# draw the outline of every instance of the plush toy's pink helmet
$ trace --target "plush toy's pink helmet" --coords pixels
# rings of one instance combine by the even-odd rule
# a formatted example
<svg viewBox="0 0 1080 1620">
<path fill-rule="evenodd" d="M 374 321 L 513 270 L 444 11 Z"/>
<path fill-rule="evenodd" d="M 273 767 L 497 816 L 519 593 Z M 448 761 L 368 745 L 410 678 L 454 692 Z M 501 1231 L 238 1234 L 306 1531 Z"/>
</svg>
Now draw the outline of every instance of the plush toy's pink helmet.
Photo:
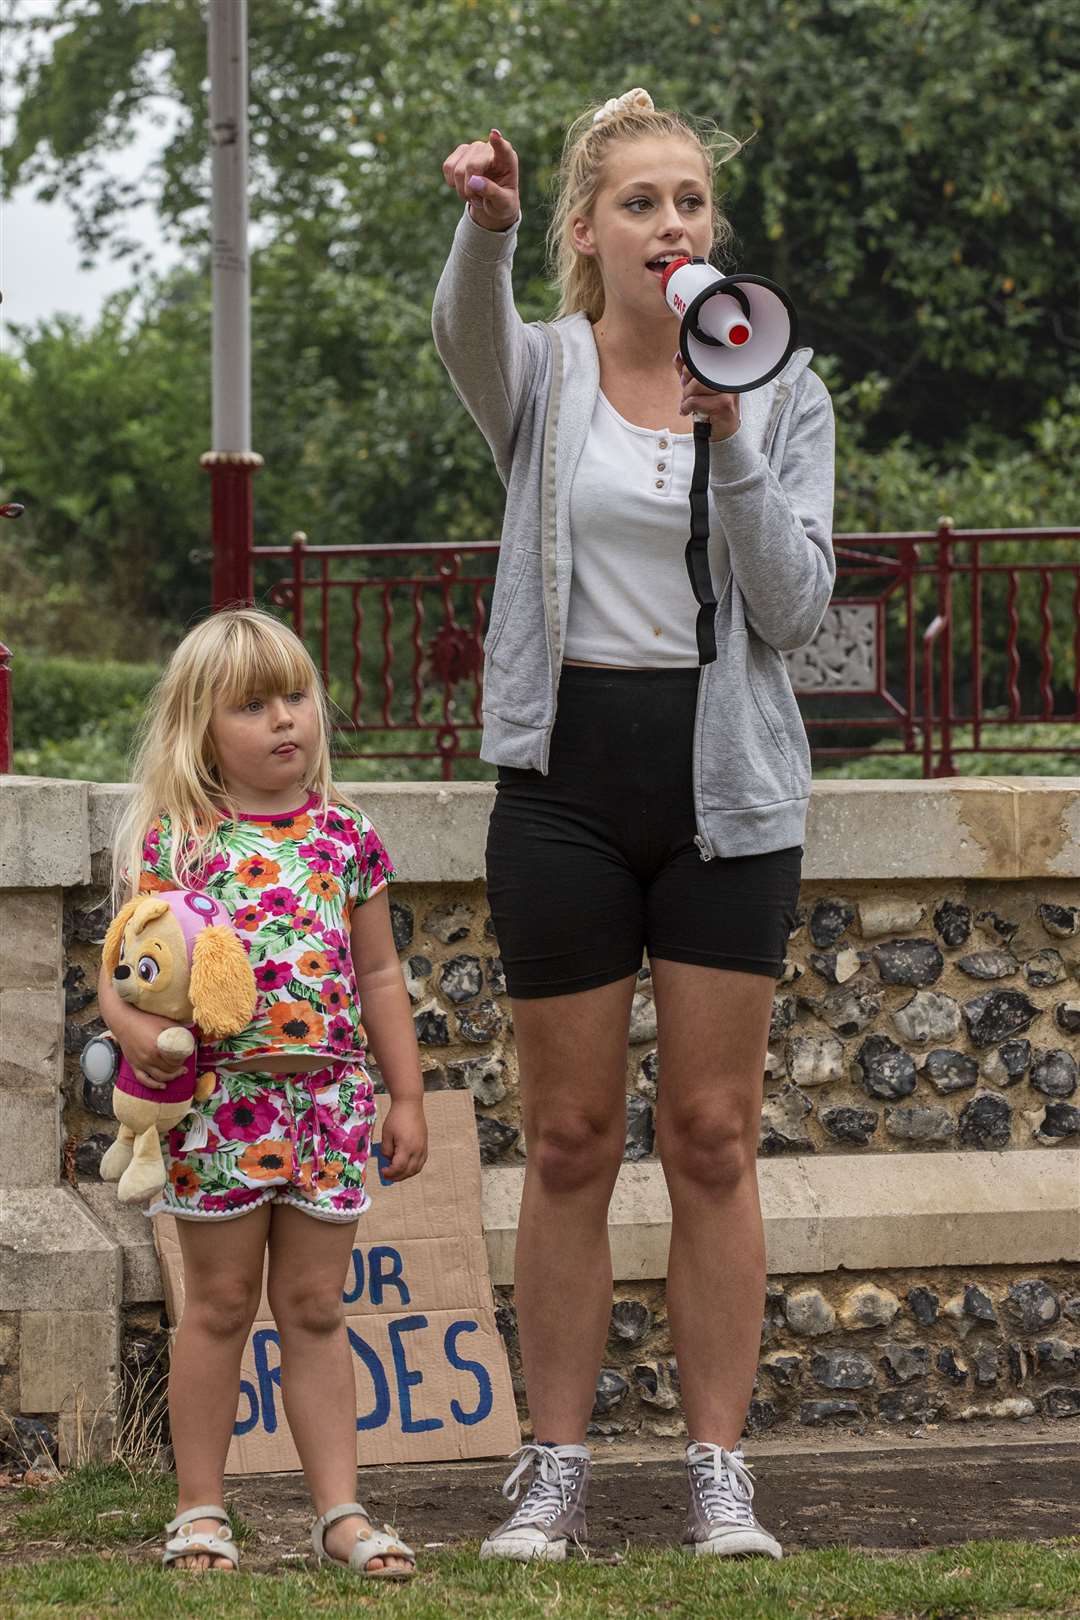
<svg viewBox="0 0 1080 1620">
<path fill-rule="evenodd" d="M 230 915 L 222 903 L 205 893 L 187 890 L 163 890 L 146 897 L 165 901 L 176 919 L 183 935 L 188 959 L 190 964 L 195 939 L 204 928 L 213 925 L 229 925 L 231 921 Z"/>
</svg>

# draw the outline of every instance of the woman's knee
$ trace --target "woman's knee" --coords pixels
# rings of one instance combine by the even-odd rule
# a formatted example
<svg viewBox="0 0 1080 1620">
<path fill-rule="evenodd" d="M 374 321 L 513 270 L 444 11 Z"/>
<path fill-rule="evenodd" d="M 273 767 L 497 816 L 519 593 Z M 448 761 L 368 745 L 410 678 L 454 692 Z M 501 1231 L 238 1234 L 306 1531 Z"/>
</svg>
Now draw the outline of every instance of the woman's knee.
<svg viewBox="0 0 1080 1620">
<path fill-rule="evenodd" d="M 736 1185 L 747 1176 L 756 1174 L 756 1154 L 759 1132 L 759 1117 L 742 1121 L 726 1112 L 706 1107 L 666 1112 L 661 1109 L 657 1125 L 656 1146 L 666 1174 L 689 1181 L 711 1190 L 723 1190 Z"/>
<path fill-rule="evenodd" d="M 620 1122 L 616 1130 L 608 1120 L 599 1121 L 580 1116 L 573 1118 L 564 1118 L 541 1127 L 527 1136 L 528 1167 L 536 1176 L 546 1192 L 558 1194 L 580 1192 L 592 1186 L 609 1188 L 618 1172 L 625 1139 L 625 1126 Z"/>
</svg>

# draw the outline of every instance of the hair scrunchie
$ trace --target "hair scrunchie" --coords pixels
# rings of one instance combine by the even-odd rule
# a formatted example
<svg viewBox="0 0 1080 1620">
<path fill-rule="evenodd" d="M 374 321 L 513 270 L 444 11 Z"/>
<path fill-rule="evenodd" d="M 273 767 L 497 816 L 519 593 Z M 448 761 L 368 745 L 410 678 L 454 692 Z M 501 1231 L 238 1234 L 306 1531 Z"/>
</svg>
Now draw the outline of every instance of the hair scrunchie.
<svg viewBox="0 0 1080 1620">
<path fill-rule="evenodd" d="M 609 98 L 602 107 L 597 110 L 593 117 L 593 125 L 606 121 L 623 110 L 650 111 L 654 109 L 654 103 L 648 92 L 641 87 L 634 87 L 619 97 Z"/>
</svg>

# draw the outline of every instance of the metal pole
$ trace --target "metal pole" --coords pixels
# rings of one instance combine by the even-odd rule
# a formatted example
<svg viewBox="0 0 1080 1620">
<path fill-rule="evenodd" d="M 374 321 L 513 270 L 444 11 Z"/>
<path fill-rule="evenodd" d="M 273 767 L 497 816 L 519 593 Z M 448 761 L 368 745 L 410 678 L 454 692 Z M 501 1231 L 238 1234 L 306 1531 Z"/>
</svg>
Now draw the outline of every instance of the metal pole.
<svg viewBox="0 0 1080 1620">
<path fill-rule="evenodd" d="M 211 476 L 213 565 L 212 604 L 215 610 L 230 603 L 251 601 L 253 592 L 251 550 L 253 542 L 252 478 L 263 460 L 250 449 L 250 274 L 247 239 L 248 132 L 247 127 L 247 0 L 210 0 L 208 41 L 212 208 L 212 450 L 200 459 Z"/>
</svg>

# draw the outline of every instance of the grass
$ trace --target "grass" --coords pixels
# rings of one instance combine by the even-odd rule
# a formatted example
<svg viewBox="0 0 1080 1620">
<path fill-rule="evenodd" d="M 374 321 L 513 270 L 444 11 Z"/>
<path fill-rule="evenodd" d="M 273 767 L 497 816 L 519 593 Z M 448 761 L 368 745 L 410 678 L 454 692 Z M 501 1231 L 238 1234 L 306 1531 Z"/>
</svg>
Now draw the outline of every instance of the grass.
<svg viewBox="0 0 1080 1620">
<path fill-rule="evenodd" d="M 105 1547 L 160 1538 L 163 1525 L 174 1516 L 176 1488 L 174 1475 L 148 1470 L 133 1471 L 122 1462 L 91 1463 L 60 1477 L 53 1487 L 22 1489 L 17 1494 L 25 1505 L 16 1513 L 15 1538 L 85 1547 Z M 236 1522 L 233 1530 L 241 1541 L 241 1526 Z"/>
<path fill-rule="evenodd" d="M 9 1620 L 49 1620 L 65 1616 L 94 1620 L 106 1614 L 137 1620 L 198 1616 L 213 1620 L 255 1616 L 260 1620 L 311 1620 L 311 1616 L 344 1617 L 377 1605 L 412 1620 L 474 1619 L 511 1620 L 556 1616 L 566 1620 L 601 1620 L 632 1615 L 661 1615 L 670 1618 L 722 1615 L 731 1620 L 862 1620 L 868 1617 L 932 1616 L 939 1620 L 1037 1614 L 1063 1616 L 1080 1614 L 1080 1542 L 1043 1545 L 978 1542 L 932 1551 L 916 1558 L 889 1558 L 835 1548 L 799 1553 L 776 1563 L 757 1560 L 728 1564 L 678 1554 L 631 1551 L 619 1564 L 574 1560 L 562 1566 L 528 1567 L 478 1562 L 475 1548 L 421 1552 L 423 1570 L 414 1582 L 391 1587 L 370 1585 L 338 1571 L 212 1577 L 179 1575 L 117 1557 L 80 1557 L 6 1569 L 0 1576 L 0 1606 Z"/>
<path fill-rule="evenodd" d="M 1066 754 L 1060 750 L 1080 747 L 1080 725 L 1063 723 L 1052 725 L 1013 725 L 997 723 L 984 726 L 983 741 L 1004 748 L 1040 747 L 1047 751 L 1037 755 L 1018 753 L 991 754 L 982 752 L 954 755 L 956 773 L 963 776 L 1080 776 L 1080 754 Z M 919 779 L 922 775 L 922 753 L 892 755 L 872 749 L 854 759 L 841 762 L 818 760 L 814 767 L 814 779 Z M 971 747 L 973 735 L 971 726 L 958 726 L 953 733 L 953 748 Z M 881 750 L 891 745 L 881 744 Z"/>
<path fill-rule="evenodd" d="M 530 1568 L 478 1561 L 475 1547 L 418 1549 L 422 1572 L 413 1583 L 397 1586 L 366 1584 L 337 1570 L 315 1571 L 301 1562 L 282 1573 L 211 1577 L 165 1572 L 155 1563 L 163 1524 L 173 1511 L 175 1487 L 172 1476 L 113 1465 L 85 1465 L 46 1490 L 19 1490 L 2 1544 L 9 1561 L 23 1542 L 52 1542 L 71 1549 L 69 1556 L 8 1563 L 0 1570 L 0 1610 L 8 1620 L 101 1620 L 107 1615 L 130 1620 L 195 1617 L 207 1620 L 299 1620 L 350 1615 L 381 1604 L 409 1620 L 517 1620 L 557 1615 L 560 1620 L 600 1620 L 631 1615 L 688 1617 L 722 1614 L 729 1620 L 859 1620 L 923 1616 L 943 1620 L 1021 1615 L 1080 1616 L 1080 1536 L 1043 1544 L 977 1541 L 900 1558 L 837 1547 L 795 1553 L 777 1563 L 760 1559 L 738 1563 L 689 1558 L 676 1550 L 630 1550 L 620 1561 L 573 1560 L 565 1565 Z M 234 1520 L 238 1541 L 251 1545 L 251 1532 Z"/>
</svg>

